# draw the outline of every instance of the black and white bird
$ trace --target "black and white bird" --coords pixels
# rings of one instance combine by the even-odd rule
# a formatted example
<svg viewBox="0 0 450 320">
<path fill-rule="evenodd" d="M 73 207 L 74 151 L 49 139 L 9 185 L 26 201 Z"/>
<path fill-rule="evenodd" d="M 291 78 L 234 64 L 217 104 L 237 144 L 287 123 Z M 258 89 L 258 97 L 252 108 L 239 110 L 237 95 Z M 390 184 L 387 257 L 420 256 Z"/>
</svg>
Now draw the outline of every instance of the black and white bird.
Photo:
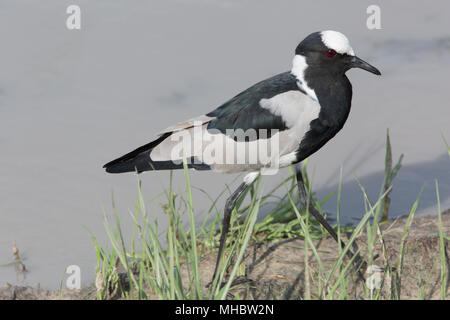
<svg viewBox="0 0 450 320">
<path fill-rule="evenodd" d="M 110 173 L 137 172 L 183 168 L 183 156 L 187 161 L 188 167 L 198 170 L 210 170 L 224 173 L 247 172 L 242 183 L 226 202 L 216 270 L 220 262 L 232 211 L 237 201 L 251 183 L 260 175 L 273 169 L 293 165 L 296 171 L 299 192 L 301 201 L 305 206 L 307 194 L 303 182 L 299 163 L 318 150 L 341 130 L 350 112 L 352 95 L 352 86 L 345 74 L 350 68 L 360 68 L 378 75 L 382 74 L 377 69 L 356 56 L 346 36 L 339 32 L 330 30 L 309 34 L 296 48 L 291 70 L 277 75 L 257 83 L 207 114 L 177 124 L 164 130 L 151 142 L 104 165 L 105 170 Z M 311 212 L 336 240 L 336 233 L 319 213 L 310 205 Z"/>
</svg>

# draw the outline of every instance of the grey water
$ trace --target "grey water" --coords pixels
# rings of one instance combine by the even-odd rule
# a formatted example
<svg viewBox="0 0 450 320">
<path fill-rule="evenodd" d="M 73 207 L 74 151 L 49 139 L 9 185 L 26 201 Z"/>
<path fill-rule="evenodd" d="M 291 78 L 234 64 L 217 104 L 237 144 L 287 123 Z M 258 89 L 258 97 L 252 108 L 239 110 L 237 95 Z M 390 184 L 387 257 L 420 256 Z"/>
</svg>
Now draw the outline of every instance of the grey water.
<svg viewBox="0 0 450 320">
<path fill-rule="evenodd" d="M 450 208 L 450 161 L 442 136 L 450 142 L 450 92 L 448 82 L 450 51 L 450 2 L 434 1 L 433 6 L 405 1 L 376 1 L 381 9 L 381 30 L 370 30 L 366 27 L 367 7 L 374 1 L 266 1 L 198 0 L 145 1 L 107 0 L 49 1 L 0 0 L 0 265 L 13 261 L 12 246 L 15 242 L 29 272 L 25 279 L 18 278 L 12 266 L 0 266 L 0 282 L 34 285 L 56 290 L 68 265 L 80 265 L 83 285 L 93 281 L 96 259 L 88 229 L 104 244 L 108 243 L 102 217 L 112 215 L 112 193 L 127 236 L 131 236 L 129 212 L 134 210 L 137 196 L 137 177 L 133 174 L 107 175 L 101 167 L 106 162 L 150 141 L 156 133 L 174 123 L 208 112 L 257 81 L 290 69 L 295 47 L 305 36 L 314 31 L 331 29 L 340 31 L 348 36 L 357 55 L 379 68 L 383 76 L 377 77 L 361 70 L 352 70 L 347 73 L 353 85 L 352 111 L 344 128 L 333 140 L 309 159 L 309 172 L 314 182 L 313 187 L 319 198 L 337 190 L 341 166 L 343 174 L 341 213 L 348 222 L 358 221 L 364 210 L 363 197 L 354 177 L 359 178 L 371 197 L 377 197 L 383 179 L 386 129 L 390 130 L 394 161 L 404 153 L 403 166 L 394 182 L 390 215 L 394 217 L 407 213 L 425 183 L 419 209 L 420 214 L 436 214 L 435 179 L 439 183 L 441 208 Z M 204 190 L 214 198 L 229 184 L 232 189 L 238 182 L 235 175 L 223 175 L 207 172 L 191 173 L 193 187 Z M 141 174 L 144 196 L 149 202 L 168 187 L 168 171 Z M 81 7 L 81 30 L 66 29 L 66 7 L 75 3 Z M 210 205 L 209 197 L 196 189 L 194 193 L 194 205 L 200 221 Z M 266 191 L 288 174 L 285 168 L 278 176 L 263 177 Z M 163 198 L 152 202 L 151 209 L 164 226 L 165 217 L 158 205 L 164 202 Z M 174 173 L 175 192 L 184 191 L 183 173 Z M 326 210 L 336 212 L 336 195 L 326 203 Z M 217 206 L 221 207 L 225 201 L 223 196 Z"/>
</svg>

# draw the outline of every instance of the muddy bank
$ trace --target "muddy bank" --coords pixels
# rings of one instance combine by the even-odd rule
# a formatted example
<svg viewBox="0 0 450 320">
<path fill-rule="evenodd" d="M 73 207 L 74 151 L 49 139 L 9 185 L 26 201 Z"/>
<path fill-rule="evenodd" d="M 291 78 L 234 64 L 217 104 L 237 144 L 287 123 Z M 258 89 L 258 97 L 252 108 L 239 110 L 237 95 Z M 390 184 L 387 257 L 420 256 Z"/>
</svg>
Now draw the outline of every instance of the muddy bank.
<svg viewBox="0 0 450 320">
<path fill-rule="evenodd" d="M 304 243 L 301 239 L 280 241 L 272 244 L 257 244 L 248 248 L 245 260 L 247 276 L 251 281 L 234 290 L 242 297 L 252 299 L 297 299 L 305 296 L 305 279 L 309 278 L 309 285 L 311 298 L 317 298 L 317 264 L 311 252 L 309 260 L 308 276 L 305 277 L 305 256 L 303 251 Z M 383 297 L 388 298 L 396 292 L 400 292 L 400 299 L 439 299 L 441 287 L 441 267 L 438 222 L 438 216 L 427 216 L 414 219 L 405 243 L 403 270 L 401 276 L 395 273 L 381 272 L 379 276 L 385 284 L 382 293 Z M 13 286 L 6 284 L 0 289 L 0 299 L 96 299 L 96 289 L 94 284 L 80 290 L 65 290 L 61 293 L 54 291 L 47 291 L 40 288 Z M 405 218 L 385 224 L 382 228 L 384 243 L 377 243 L 375 249 L 377 256 L 373 263 L 378 266 L 385 266 L 396 267 L 403 230 L 406 220 Z M 329 237 L 315 242 L 326 273 L 330 270 L 337 257 L 337 244 Z M 204 283 L 208 283 L 212 275 L 215 259 L 215 253 L 203 256 L 200 265 Z M 355 272 L 348 284 L 347 292 L 351 293 L 351 298 L 362 299 L 364 295 L 360 281 Z M 450 209 L 442 214 L 443 221 L 444 235 L 450 235 Z M 363 256 L 367 249 L 365 234 L 361 234 L 357 239 L 356 244 Z M 449 269 L 449 241 L 445 239 L 447 274 Z M 117 294 L 112 298 L 121 298 Z"/>
</svg>

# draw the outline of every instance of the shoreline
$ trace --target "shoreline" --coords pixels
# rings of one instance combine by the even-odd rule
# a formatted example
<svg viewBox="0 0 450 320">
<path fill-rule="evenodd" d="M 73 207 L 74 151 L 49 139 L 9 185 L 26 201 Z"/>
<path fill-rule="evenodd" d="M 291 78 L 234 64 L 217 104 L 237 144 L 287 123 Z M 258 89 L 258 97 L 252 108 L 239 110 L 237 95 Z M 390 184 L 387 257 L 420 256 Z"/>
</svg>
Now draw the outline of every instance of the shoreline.
<svg viewBox="0 0 450 320">
<path fill-rule="evenodd" d="M 304 264 L 303 239 L 288 239 L 269 244 L 255 243 L 247 249 L 245 261 L 247 277 L 253 280 L 245 289 L 241 287 L 237 289 L 241 297 L 249 299 L 296 299 L 296 292 L 304 292 Z M 439 299 L 440 284 L 436 284 L 440 276 L 440 251 L 438 229 L 438 217 L 434 215 L 428 215 L 414 218 L 405 241 L 405 251 L 401 284 L 401 299 L 416 299 L 420 297 L 427 299 Z M 63 289 L 62 292 L 46 290 L 36 287 L 11 285 L 5 282 L 0 289 L 0 300 L 92 300 L 97 299 L 96 288 L 94 283 L 78 290 Z M 396 266 L 403 229 L 406 221 L 406 217 L 387 222 L 382 227 L 384 235 L 383 243 L 378 243 L 374 249 L 378 256 L 373 263 L 377 265 L 385 265 Z M 337 256 L 337 245 L 330 236 L 324 239 L 317 240 L 316 244 L 325 269 L 330 269 Z M 207 283 L 212 275 L 216 252 L 212 251 L 202 256 L 201 271 L 203 283 Z M 450 209 L 442 212 L 442 222 L 446 252 L 447 266 L 449 265 L 450 248 L 448 235 L 450 234 Z M 360 234 L 355 242 L 364 255 L 366 249 L 365 242 L 365 234 Z M 361 299 L 361 292 L 356 285 L 357 281 L 355 278 L 354 299 Z M 309 265 L 313 270 L 316 265 L 313 254 L 309 256 Z M 395 282 L 395 278 L 384 273 L 384 281 Z M 113 299 L 127 299 L 116 294 L 109 297 Z M 312 275 L 308 281 L 314 283 L 315 279 Z M 313 291 L 310 296 L 315 299 Z"/>
</svg>

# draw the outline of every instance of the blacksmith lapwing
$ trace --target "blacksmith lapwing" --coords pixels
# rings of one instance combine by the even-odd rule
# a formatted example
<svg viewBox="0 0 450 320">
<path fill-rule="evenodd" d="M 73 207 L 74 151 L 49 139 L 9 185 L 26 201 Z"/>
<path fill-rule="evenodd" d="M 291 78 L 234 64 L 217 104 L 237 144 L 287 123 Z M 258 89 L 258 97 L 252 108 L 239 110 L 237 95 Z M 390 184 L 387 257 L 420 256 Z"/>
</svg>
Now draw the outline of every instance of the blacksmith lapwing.
<svg viewBox="0 0 450 320">
<path fill-rule="evenodd" d="M 226 102 L 211 112 L 167 128 L 153 141 L 103 166 L 110 173 L 137 172 L 183 168 L 183 159 L 186 159 L 188 167 L 198 170 L 211 170 L 224 173 L 247 172 L 242 183 L 232 195 L 227 199 L 224 211 L 223 226 L 216 265 L 215 274 L 221 261 L 226 235 L 228 231 L 232 211 L 238 199 L 260 174 L 273 173 L 275 169 L 292 165 L 296 172 L 299 193 L 302 204 L 306 206 L 308 196 L 303 181 L 299 163 L 319 149 L 341 130 L 349 114 L 352 96 L 352 86 L 345 74 L 350 68 L 360 68 L 377 75 L 381 74 L 377 69 L 356 56 L 346 36 L 339 32 L 329 30 L 310 34 L 296 48 L 291 71 L 282 73 L 257 83 Z M 337 235 L 320 213 L 310 204 L 308 209 L 337 241 Z"/>
</svg>

